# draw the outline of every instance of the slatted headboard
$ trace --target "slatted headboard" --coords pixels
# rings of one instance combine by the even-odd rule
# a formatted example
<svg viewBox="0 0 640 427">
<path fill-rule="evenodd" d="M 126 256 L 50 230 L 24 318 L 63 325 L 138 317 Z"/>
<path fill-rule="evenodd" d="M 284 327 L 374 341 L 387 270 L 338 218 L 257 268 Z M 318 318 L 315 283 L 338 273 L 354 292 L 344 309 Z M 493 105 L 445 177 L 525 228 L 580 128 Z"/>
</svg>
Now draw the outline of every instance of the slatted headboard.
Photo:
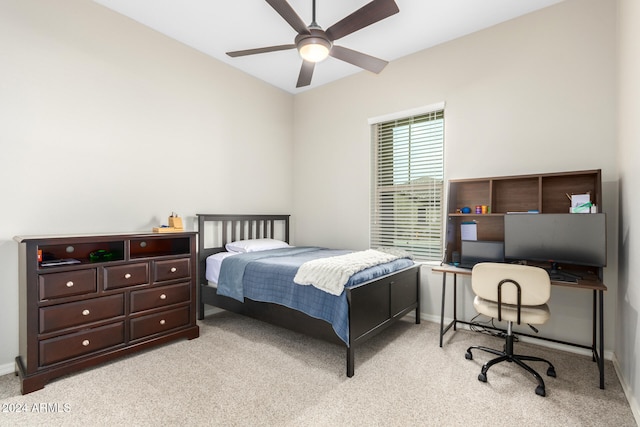
<svg viewBox="0 0 640 427">
<path fill-rule="evenodd" d="M 206 284 L 205 274 L 206 258 L 215 253 L 225 251 L 225 244 L 239 240 L 266 238 L 280 239 L 289 243 L 289 221 L 290 215 L 235 215 L 213 214 L 197 214 L 198 220 L 198 263 L 200 284 Z"/>
</svg>

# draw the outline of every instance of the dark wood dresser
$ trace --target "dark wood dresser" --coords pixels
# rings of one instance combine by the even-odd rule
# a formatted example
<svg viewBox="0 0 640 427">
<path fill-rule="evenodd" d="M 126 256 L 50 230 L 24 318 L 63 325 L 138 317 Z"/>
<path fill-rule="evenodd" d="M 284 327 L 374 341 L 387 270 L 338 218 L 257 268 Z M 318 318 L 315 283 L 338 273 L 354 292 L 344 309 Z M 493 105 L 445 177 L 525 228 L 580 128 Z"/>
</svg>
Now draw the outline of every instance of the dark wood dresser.
<svg viewBox="0 0 640 427">
<path fill-rule="evenodd" d="M 196 232 L 116 234 L 61 236 L 18 236 L 14 238 L 19 244 L 19 346 L 20 354 L 16 358 L 16 368 L 21 380 L 21 388 L 23 395 L 42 388 L 50 380 L 115 358 L 180 338 L 194 339 L 200 335 L 196 320 Z"/>
</svg>

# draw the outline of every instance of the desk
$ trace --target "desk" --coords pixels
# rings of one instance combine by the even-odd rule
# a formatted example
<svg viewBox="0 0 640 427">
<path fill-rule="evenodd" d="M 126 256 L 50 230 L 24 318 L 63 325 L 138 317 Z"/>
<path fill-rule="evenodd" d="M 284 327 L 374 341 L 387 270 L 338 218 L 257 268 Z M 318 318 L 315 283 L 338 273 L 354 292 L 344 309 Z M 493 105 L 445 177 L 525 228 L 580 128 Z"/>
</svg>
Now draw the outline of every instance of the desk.
<svg viewBox="0 0 640 427">
<path fill-rule="evenodd" d="M 520 335 L 535 338 L 591 350 L 593 360 L 597 363 L 599 374 L 600 388 L 604 390 L 604 370 L 603 347 L 604 328 L 603 313 L 603 295 L 607 288 L 601 281 L 595 278 L 580 279 L 577 283 L 572 283 L 556 281 L 552 281 L 551 284 L 557 286 L 569 287 L 574 289 L 589 290 L 593 290 L 592 333 L 592 342 L 591 346 L 562 341 L 548 338 L 520 333 L 516 335 Z M 471 270 L 447 265 L 443 265 L 438 267 L 433 267 L 431 271 L 443 273 L 442 288 L 442 293 L 440 327 L 440 347 L 443 347 L 443 337 L 452 326 L 455 332 L 457 323 L 470 325 L 472 323 L 457 319 L 457 275 L 471 276 Z M 444 323 L 445 295 L 447 280 L 447 274 L 453 274 L 453 320 L 445 327 Z"/>
</svg>

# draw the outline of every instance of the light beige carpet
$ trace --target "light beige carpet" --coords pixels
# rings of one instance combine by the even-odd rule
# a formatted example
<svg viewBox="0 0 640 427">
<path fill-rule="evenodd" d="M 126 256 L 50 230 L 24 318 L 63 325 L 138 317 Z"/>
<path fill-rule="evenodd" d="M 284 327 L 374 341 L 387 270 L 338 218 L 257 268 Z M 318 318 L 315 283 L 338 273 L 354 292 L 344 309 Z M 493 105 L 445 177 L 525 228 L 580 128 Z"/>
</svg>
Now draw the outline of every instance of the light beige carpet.
<svg viewBox="0 0 640 427">
<path fill-rule="evenodd" d="M 635 420 L 610 361 L 605 364 L 606 390 L 599 389 L 596 365 L 589 358 L 533 345 L 516 343 L 516 352 L 548 357 L 556 367 L 558 378 L 546 377 L 544 368 L 538 365 L 547 385 L 547 397 L 535 396 L 536 381 L 514 365 L 506 363 L 495 366 L 489 371 L 487 384 L 477 380 L 481 365 L 492 356 L 477 352 L 473 361 L 466 360 L 463 353 L 470 344 L 482 344 L 501 349 L 503 340 L 465 331 L 449 332 L 444 348 L 438 348 L 438 325 L 428 322 L 416 325 L 408 318 L 369 341 L 356 351 L 355 377 L 345 377 L 345 351 L 342 347 L 313 339 L 250 319 L 225 312 L 211 316 L 201 323 L 201 337 L 191 341 L 180 341 L 53 381 L 42 390 L 24 396 L 20 395 L 18 378 L 13 375 L 0 376 L 0 425 L 135 426 L 182 425 L 187 426 L 409 426 L 636 426 Z"/>
</svg>

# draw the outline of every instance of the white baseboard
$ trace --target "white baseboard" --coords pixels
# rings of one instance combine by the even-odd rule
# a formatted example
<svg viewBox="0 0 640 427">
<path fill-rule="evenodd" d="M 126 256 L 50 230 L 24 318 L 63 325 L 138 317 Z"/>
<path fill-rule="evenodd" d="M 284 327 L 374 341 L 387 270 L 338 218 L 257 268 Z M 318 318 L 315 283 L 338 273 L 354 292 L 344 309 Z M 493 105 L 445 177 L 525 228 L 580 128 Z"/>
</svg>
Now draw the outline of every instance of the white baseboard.
<svg viewBox="0 0 640 427">
<path fill-rule="evenodd" d="M 204 316 L 206 317 L 213 314 L 219 313 L 224 311 L 223 309 L 213 306 L 206 305 L 205 307 Z"/>
<path fill-rule="evenodd" d="M 0 376 L 5 375 L 11 373 L 15 373 L 15 363 L 10 363 L 8 364 L 0 365 Z"/>
<path fill-rule="evenodd" d="M 623 391 L 630 405 L 631 410 L 637 424 L 640 425 L 640 405 L 634 396 L 631 389 L 629 385 L 621 374 L 621 370 L 617 359 L 614 354 L 612 360 L 614 369 L 623 389 Z"/>
</svg>

